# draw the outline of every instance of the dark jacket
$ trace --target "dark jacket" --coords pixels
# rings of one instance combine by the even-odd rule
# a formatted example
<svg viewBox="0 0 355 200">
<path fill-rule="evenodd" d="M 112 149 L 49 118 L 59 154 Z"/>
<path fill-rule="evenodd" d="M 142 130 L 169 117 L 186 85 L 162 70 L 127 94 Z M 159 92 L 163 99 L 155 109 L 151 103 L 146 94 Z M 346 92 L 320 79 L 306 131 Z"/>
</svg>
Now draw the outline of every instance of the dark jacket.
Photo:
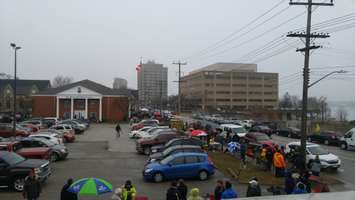
<svg viewBox="0 0 355 200">
<path fill-rule="evenodd" d="M 251 183 L 250 181 L 247 189 L 247 193 L 246 196 L 249 197 L 261 196 L 261 189 L 257 181 L 251 181 Z"/>
<path fill-rule="evenodd" d="M 115 128 L 116 131 L 119 132 L 121 131 L 121 128 L 119 124 L 117 124 Z"/>
<path fill-rule="evenodd" d="M 67 191 L 67 190 L 70 186 L 69 184 L 65 184 L 62 189 L 61 192 L 61 200 L 78 200 L 77 194 Z"/>
<path fill-rule="evenodd" d="M 186 185 L 184 184 L 179 184 L 177 188 L 179 196 L 179 200 L 186 200 L 187 198 L 187 191 L 188 189 Z"/>
<path fill-rule="evenodd" d="M 289 172 L 286 176 L 285 181 L 285 186 L 284 186 L 286 194 L 291 194 L 293 191 L 295 187 L 295 180 L 293 179 L 291 174 Z"/>
<path fill-rule="evenodd" d="M 214 191 L 214 196 L 215 200 L 221 200 L 222 194 L 224 190 L 224 187 L 220 186 L 216 186 L 215 190 Z"/>
<path fill-rule="evenodd" d="M 33 179 L 29 177 L 28 176 L 25 180 L 24 189 L 23 194 L 25 198 L 30 199 L 38 198 L 40 196 L 41 190 L 41 186 L 39 181 L 35 179 Z"/>
<path fill-rule="evenodd" d="M 180 200 L 179 197 L 179 193 L 178 189 L 174 187 L 170 187 L 167 192 L 166 196 L 166 200 Z"/>
</svg>

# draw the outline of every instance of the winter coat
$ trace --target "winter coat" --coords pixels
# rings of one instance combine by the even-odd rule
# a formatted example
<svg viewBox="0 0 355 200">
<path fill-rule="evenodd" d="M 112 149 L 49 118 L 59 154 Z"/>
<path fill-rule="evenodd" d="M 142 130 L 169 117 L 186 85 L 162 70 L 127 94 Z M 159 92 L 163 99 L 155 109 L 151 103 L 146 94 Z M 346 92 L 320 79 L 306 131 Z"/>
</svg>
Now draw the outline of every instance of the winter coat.
<svg viewBox="0 0 355 200">
<path fill-rule="evenodd" d="M 177 188 L 179 196 L 179 200 L 186 200 L 187 194 L 187 190 L 188 190 L 186 185 L 184 184 L 179 184 Z"/>
<path fill-rule="evenodd" d="M 122 189 L 122 199 L 125 200 L 135 200 L 136 194 L 137 193 L 135 187 L 133 186 L 124 186 Z"/>
<path fill-rule="evenodd" d="M 224 190 L 224 187 L 221 186 L 217 186 L 214 191 L 214 196 L 215 200 L 221 200 L 221 197 Z"/>
<path fill-rule="evenodd" d="M 23 194 L 25 198 L 30 199 L 34 199 L 39 197 L 41 192 L 41 186 L 38 180 L 28 177 L 25 179 L 24 188 Z"/>
<path fill-rule="evenodd" d="M 197 188 L 193 188 L 190 192 L 190 194 L 187 200 L 203 200 L 201 196 L 200 198 L 199 192 L 199 189 Z"/>
<path fill-rule="evenodd" d="M 78 198 L 77 194 L 67 191 L 70 186 L 69 184 L 65 184 L 62 189 L 61 192 L 61 200 L 78 200 Z"/>
<path fill-rule="evenodd" d="M 286 167 L 286 163 L 285 162 L 284 157 L 281 153 L 277 152 L 274 155 L 273 159 L 273 163 L 276 168 L 284 168 Z"/>
<path fill-rule="evenodd" d="M 293 191 L 295 187 L 295 181 L 291 176 L 291 174 L 288 174 L 285 179 L 285 190 L 286 194 L 291 194 Z"/>
<path fill-rule="evenodd" d="M 249 197 L 261 196 L 261 189 L 258 182 L 254 180 L 250 181 L 247 189 L 247 193 L 246 196 Z"/>
<path fill-rule="evenodd" d="M 236 192 L 231 188 L 227 189 L 226 188 L 222 194 L 222 199 L 230 199 L 237 198 L 238 196 Z"/>
<path fill-rule="evenodd" d="M 178 189 L 174 187 L 170 187 L 167 192 L 166 195 L 166 200 L 179 200 L 179 193 Z"/>
</svg>

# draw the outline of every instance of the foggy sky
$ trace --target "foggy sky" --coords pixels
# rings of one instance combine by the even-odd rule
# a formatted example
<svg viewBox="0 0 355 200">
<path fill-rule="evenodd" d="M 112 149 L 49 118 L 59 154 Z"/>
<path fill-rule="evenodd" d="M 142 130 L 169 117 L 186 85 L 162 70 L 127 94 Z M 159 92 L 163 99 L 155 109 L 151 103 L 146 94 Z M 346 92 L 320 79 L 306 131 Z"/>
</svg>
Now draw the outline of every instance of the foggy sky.
<svg viewBox="0 0 355 200">
<path fill-rule="evenodd" d="M 142 55 L 144 61 L 153 60 L 164 65 L 169 68 L 169 94 L 175 94 L 177 90 L 177 67 L 170 63 L 193 55 L 238 29 L 276 4 L 279 0 L 124 0 L 0 0 L 0 72 L 13 74 L 13 52 L 9 45 L 11 41 L 24 48 L 19 51 L 18 62 L 18 76 L 23 79 L 47 79 L 51 80 L 57 75 L 65 75 L 73 77 L 75 81 L 89 79 L 112 87 L 113 77 L 121 77 L 127 79 L 131 88 L 137 88 L 135 66 Z M 311 61 L 311 67 L 319 67 L 355 65 L 355 28 L 331 34 L 331 38 L 317 40 L 319 44 L 346 52 L 347 54 L 337 54 L 324 48 L 312 54 Z M 284 26 L 252 42 L 217 56 L 204 56 L 187 59 L 188 64 L 182 69 L 185 74 L 194 69 L 218 62 L 228 62 L 235 61 L 243 55 L 292 30 L 305 26 L 306 16 L 304 15 Z M 310 96 L 325 96 L 331 100 L 340 100 L 351 101 L 355 100 L 355 75 L 353 79 L 341 80 L 332 78 L 323 81 L 310 90 Z M 303 55 L 293 50 L 258 63 L 259 71 L 280 73 L 280 78 L 301 71 L 303 63 Z M 334 7 L 320 7 L 314 13 L 313 23 L 341 16 L 355 11 L 355 0 L 337 0 Z M 254 31 L 211 53 L 219 51 L 247 40 L 305 10 L 305 6 L 292 6 L 283 13 Z M 301 94 L 301 80 L 290 84 L 280 85 L 280 96 L 287 91 L 297 95 Z M 282 4 L 274 13 L 288 6 L 288 0 Z M 351 73 L 355 73 L 355 68 L 346 68 Z M 317 78 L 312 75 L 312 81 Z M 295 49 L 303 45 L 296 45 Z"/>
</svg>

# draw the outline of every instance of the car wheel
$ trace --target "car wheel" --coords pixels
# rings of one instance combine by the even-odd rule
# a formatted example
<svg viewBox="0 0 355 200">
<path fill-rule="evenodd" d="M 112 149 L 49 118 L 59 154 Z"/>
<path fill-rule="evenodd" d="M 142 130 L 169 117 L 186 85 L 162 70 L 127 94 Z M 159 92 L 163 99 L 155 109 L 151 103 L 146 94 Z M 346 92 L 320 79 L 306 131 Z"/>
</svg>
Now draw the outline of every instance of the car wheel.
<svg viewBox="0 0 355 200">
<path fill-rule="evenodd" d="M 146 147 L 145 146 L 144 151 L 143 153 L 146 155 L 149 155 L 151 150 L 150 151 L 150 147 Z"/>
<path fill-rule="evenodd" d="M 199 178 L 202 182 L 203 181 L 208 179 L 208 173 L 204 170 L 203 170 L 199 172 Z"/>
<path fill-rule="evenodd" d="M 324 143 L 325 145 L 329 145 L 329 141 L 327 140 L 325 140 Z"/>
<path fill-rule="evenodd" d="M 347 150 L 347 148 L 348 148 L 346 143 L 341 143 L 340 147 L 342 148 L 340 149 Z"/>
<path fill-rule="evenodd" d="M 18 192 L 22 192 L 24 190 L 24 186 L 25 178 L 23 177 L 16 177 L 14 180 L 13 185 L 13 189 Z"/>
<path fill-rule="evenodd" d="M 154 181 L 158 183 L 158 182 L 162 182 L 164 178 L 162 173 L 156 173 L 154 176 Z"/>
<path fill-rule="evenodd" d="M 50 161 L 52 162 L 56 162 L 57 161 L 59 157 L 57 153 L 52 153 L 52 155 L 50 157 Z"/>
</svg>

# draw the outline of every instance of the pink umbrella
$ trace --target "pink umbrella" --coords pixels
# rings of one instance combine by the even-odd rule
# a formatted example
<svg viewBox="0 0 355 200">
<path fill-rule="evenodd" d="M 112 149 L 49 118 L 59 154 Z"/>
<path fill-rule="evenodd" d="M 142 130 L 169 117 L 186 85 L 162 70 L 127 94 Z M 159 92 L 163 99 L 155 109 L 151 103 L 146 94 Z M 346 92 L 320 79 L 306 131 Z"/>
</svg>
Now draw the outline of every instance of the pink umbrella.
<svg viewBox="0 0 355 200">
<path fill-rule="evenodd" d="M 194 130 L 189 134 L 193 137 L 207 136 L 207 133 L 205 131 L 201 130 Z"/>
</svg>

